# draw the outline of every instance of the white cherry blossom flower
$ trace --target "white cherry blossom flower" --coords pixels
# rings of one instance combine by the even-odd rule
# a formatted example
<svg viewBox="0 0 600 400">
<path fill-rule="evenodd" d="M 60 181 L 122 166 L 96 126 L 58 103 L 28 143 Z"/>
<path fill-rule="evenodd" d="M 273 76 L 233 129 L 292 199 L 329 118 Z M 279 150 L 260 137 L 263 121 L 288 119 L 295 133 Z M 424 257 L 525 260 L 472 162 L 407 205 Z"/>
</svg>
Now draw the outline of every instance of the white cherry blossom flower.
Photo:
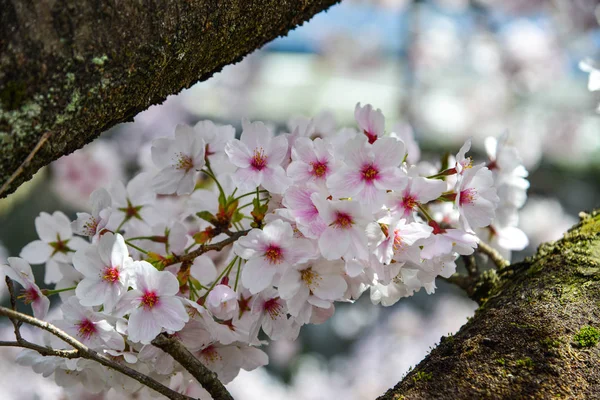
<svg viewBox="0 0 600 400">
<path fill-rule="evenodd" d="M 159 271 L 146 261 L 134 261 L 132 277 L 130 284 L 133 289 L 127 292 L 121 299 L 117 307 L 117 315 L 129 314 L 128 329 L 129 340 L 148 344 L 164 329 L 170 332 L 176 332 L 181 330 L 189 319 L 188 314 L 181 300 L 176 296 L 179 291 L 179 283 L 174 275 L 166 271 Z"/>
<path fill-rule="evenodd" d="M 92 210 L 92 214 L 86 213 L 77 213 L 77 219 L 70 224 L 74 233 L 84 236 L 93 237 L 103 229 L 106 225 L 110 216 L 111 211 L 110 208 L 112 201 L 110 195 L 107 190 L 103 188 L 98 188 L 90 196 L 90 202 Z"/>
<path fill-rule="evenodd" d="M 61 278 L 59 263 L 70 263 L 73 253 L 78 250 L 87 246 L 87 242 L 78 237 L 73 237 L 70 221 L 66 215 L 60 211 L 56 211 L 51 215 L 47 213 L 43 212 L 35 219 L 36 230 L 41 240 L 35 240 L 24 247 L 19 256 L 32 264 L 37 264 L 46 263 L 45 277 L 44 281 L 46 284 L 58 282 Z"/>
<path fill-rule="evenodd" d="M 205 156 L 206 144 L 202 137 L 195 132 L 194 129 L 186 125 L 177 125 L 174 139 L 161 138 L 153 141 L 151 152 L 153 162 L 160 170 L 152 181 L 153 189 L 159 194 L 168 194 L 177 193 L 178 195 L 189 194 L 194 190 L 197 171 L 202 169 L 205 164 Z"/>
<path fill-rule="evenodd" d="M 362 138 L 355 139 L 348 144 L 345 153 L 344 166 L 327 180 L 327 186 L 334 198 L 353 198 L 375 210 L 381 208 L 387 190 L 403 187 L 404 176 L 399 168 L 406 153 L 404 143 L 397 139 L 389 137 L 378 140 L 371 146 Z"/>
<path fill-rule="evenodd" d="M 130 180 L 126 186 L 120 181 L 116 182 L 109 191 L 112 199 L 112 206 L 113 210 L 108 223 L 107 229 L 114 231 L 121 227 L 127 228 L 128 225 L 133 223 L 152 224 L 155 222 L 152 218 L 155 214 L 152 210 L 152 206 L 156 198 L 156 194 L 150 189 L 152 178 L 151 174 L 147 173 L 140 173 Z"/>
<path fill-rule="evenodd" d="M 36 318 L 44 320 L 48 312 L 50 304 L 50 300 L 45 296 L 35 282 L 35 279 L 30 265 L 23 259 L 16 257 L 9 257 L 7 260 L 9 265 L 0 265 L 1 271 L 14 281 L 18 282 L 23 287 L 22 294 L 17 297 L 24 299 L 26 304 L 31 304 L 34 316 Z"/>
<path fill-rule="evenodd" d="M 261 185 L 270 192 L 281 194 L 291 184 L 281 165 L 287 153 L 288 145 L 287 139 L 283 136 L 274 137 L 270 129 L 261 122 L 251 123 L 244 119 L 243 124 L 243 130 L 240 140 L 236 139 L 229 141 L 225 149 L 230 161 L 239 168 L 233 175 L 236 186 L 243 190 L 251 190 Z"/>
<path fill-rule="evenodd" d="M 220 284 L 214 287 L 208 294 L 205 304 L 214 316 L 222 320 L 231 320 L 238 311 L 238 303 L 237 294 L 228 285 Z"/>
<path fill-rule="evenodd" d="M 447 186 L 444 181 L 415 176 L 413 174 L 414 170 L 411 170 L 405 186 L 396 192 L 388 194 L 387 199 L 385 204 L 393 214 L 397 213 L 408 221 L 414 221 L 414 212 L 417 211 L 421 204 L 425 204 L 438 198 L 446 190 Z"/>
<path fill-rule="evenodd" d="M 279 219 L 266 225 L 263 230 L 255 229 L 249 232 L 247 236 L 240 238 L 234 245 L 234 252 L 242 258 L 247 260 L 242 271 L 242 284 L 253 294 L 260 292 L 272 284 L 276 274 L 281 274 L 293 264 L 305 261 L 315 256 L 315 251 L 308 240 L 294 238 L 294 233 L 290 224 Z"/>
<path fill-rule="evenodd" d="M 287 169 L 287 174 L 293 181 L 302 183 L 313 182 L 324 185 L 328 177 L 334 172 L 336 165 L 333 153 L 333 148 L 330 143 L 320 138 L 313 140 L 303 137 L 299 137 L 294 143 L 291 154 L 292 160 Z"/>
<path fill-rule="evenodd" d="M 123 351 L 125 348 L 125 342 L 123 338 L 106 319 L 106 315 L 96 312 L 91 308 L 80 305 L 78 299 L 73 296 L 66 302 L 62 306 L 63 319 L 55 322 L 57 326 L 89 347 L 98 350 L 105 348 L 109 348 L 118 351 Z"/>
<path fill-rule="evenodd" d="M 287 318 L 287 307 L 285 302 L 279 295 L 278 291 L 272 288 L 268 288 L 254 296 L 251 307 L 251 312 L 256 319 L 252 326 L 250 334 L 251 338 L 256 337 L 260 328 L 273 340 L 277 340 L 288 336 L 292 321 Z"/>
<path fill-rule="evenodd" d="M 84 278 L 77 286 L 75 293 L 83 306 L 95 306 L 104 305 L 104 312 L 111 312 L 119 299 L 127 290 L 129 284 L 130 272 L 133 261 L 129 256 L 123 237 L 119 234 L 115 235 L 109 232 L 101 236 L 97 244 L 90 245 L 87 249 L 78 251 L 73 258 L 73 264 L 76 270 L 83 274 Z"/>
<path fill-rule="evenodd" d="M 368 104 L 363 107 L 358 103 L 355 108 L 355 113 L 354 111 L 355 118 L 361 130 L 367 138 L 369 143 L 372 144 L 376 142 L 384 133 L 385 125 L 385 118 L 380 109 L 374 110 L 372 106 Z"/>
<path fill-rule="evenodd" d="M 496 193 L 492 172 L 482 164 L 467 170 L 459 181 L 455 203 L 460 213 L 460 220 L 464 228 L 469 231 L 475 228 L 480 228 L 488 225 L 492 222 L 499 199 Z"/>
<path fill-rule="evenodd" d="M 337 261 L 331 262 L 322 260 L 320 261 L 295 265 L 285 272 L 280 282 L 279 289 L 282 298 L 287 300 L 288 306 L 292 315 L 297 316 L 305 303 L 324 309 L 328 309 L 331 305 L 333 301 L 342 299 L 347 289 L 347 284 L 343 277 L 344 271 L 344 263 Z"/>
<path fill-rule="evenodd" d="M 340 201 L 336 200 L 331 201 L 321 199 L 313 193 L 312 197 L 322 219 L 327 225 L 327 227 L 320 237 L 318 242 L 321 253 L 327 260 L 336 260 L 342 257 L 350 259 L 355 258 L 364 260 L 368 259 L 368 255 L 367 238 L 365 233 L 365 229 L 369 219 L 361 203 L 351 200 Z"/>
</svg>

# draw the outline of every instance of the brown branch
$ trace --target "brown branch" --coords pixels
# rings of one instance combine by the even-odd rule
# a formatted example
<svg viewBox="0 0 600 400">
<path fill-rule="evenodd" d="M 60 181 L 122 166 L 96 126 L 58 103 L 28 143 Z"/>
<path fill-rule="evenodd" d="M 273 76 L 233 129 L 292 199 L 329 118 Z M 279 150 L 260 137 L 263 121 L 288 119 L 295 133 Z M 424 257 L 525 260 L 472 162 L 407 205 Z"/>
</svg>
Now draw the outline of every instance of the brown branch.
<svg viewBox="0 0 600 400">
<path fill-rule="evenodd" d="M 222 241 L 217 243 L 206 245 L 202 245 L 197 249 L 188 253 L 183 255 L 177 256 L 165 262 L 165 266 L 173 265 L 174 264 L 192 261 L 196 258 L 203 254 L 213 250 L 218 251 L 222 250 L 225 247 L 232 244 L 240 238 L 248 234 L 251 230 L 243 230 L 245 231 L 229 232 L 230 231 L 224 232 L 230 236 Z"/>
<path fill-rule="evenodd" d="M 74 347 L 79 357 L 86 359 L 93 360 L 107 367 L 120 372 L 132 378 L 172 400 L 192 400 L 192 398 L 179 393 L 163 385 L 157 381 L 127 366 L 120 364 L 97 352 L 89 348 L 57 327 L 49 323 L 19 312 L 4 307 L 0 307 L 0 315 L 5 316 L 12 320 L 16 320 L 42 329 L 52 334 L 73 347 Z M 17 347 L 32 348 L 15 341 Z M 39 354 L 46 355 L 57 355 L 51 354 L 46 350 L 42 350 Z M 3 342 L 5 346 L 12 342 Z M 77 358 L 68 353 L 70 358 Z M 33 348 L 39 352 L 39 348 Z"/>
<path fill-rule="evenodd" d="M 196 357 L 178 340 L 165 334 L 160 334 L 152 341 L 152 345 L 156 346 L 172 357 L 197 379 L 203 388 L 208 391 L 214 400 L 233 400 L 233 398 L 222 383 L 218 379 L 217 374 L 213 372 L 203 365 L 197 357 Z"/>
<path fill-rule="evenodd" d="M 11 279 L 6 275 L 5 281 L 9 291 L 11 307 L 13 311 L 16 311 L 16 297 L 14 291 L 14 285 Z M 10 318 L 10 320 L 14 327 L 14 331 L 17 342 L 22 343 L 23 339 L 20 333 L 21 322 L 15 319 Z"/>
<path fill-rule="evenodd" d="M 77 358 L 82 358 L 78 350 L 69 350 L 55 349 L 48 347 L 41 346 L 23 339 L 15 341 L 0 341 L 0 347 L 16 347 L 34 350 L 43 356 L 53 356 L 70 359 Z"/>
<path fill-rule="evenodd" d="M 117 123 L 131 121 L 136 114 L 197 82 L 206 80 L 227 65 L 241 61 L 243 57 L 306 21 L 340 0 L 312 0 L 292 1 L 270 0 L 149 0 L 145 1 L 85 0 L 64 3 L 51 0 L 36 0 L 33 8 L 27 0 L 0 0 L 0 124 L 0 197 L 8 195 L 44 165 L 83 146 Z"/>
</svg>

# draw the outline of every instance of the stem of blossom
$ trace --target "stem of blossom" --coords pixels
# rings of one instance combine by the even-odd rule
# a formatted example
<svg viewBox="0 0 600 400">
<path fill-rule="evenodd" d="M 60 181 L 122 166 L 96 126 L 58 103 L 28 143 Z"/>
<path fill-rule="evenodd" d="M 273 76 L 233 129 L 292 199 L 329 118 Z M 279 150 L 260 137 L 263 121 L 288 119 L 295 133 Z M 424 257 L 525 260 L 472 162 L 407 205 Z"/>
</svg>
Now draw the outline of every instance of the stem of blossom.
<svg viewBox="0 0 600 400">
<path fill-rule="evenodd" d="M 235 256 L 233 260 L 227 265 L 221 273 L 214 281 L 208 289 L 204 296 L 205 297 L 209 294 L 216 285 L 221 282 L 222 278 L 228 274 L 239 257 Z"/>
<path fill-rule="evenodd" d="M 252 191 L 252 192 L 247 193 L 239 196 L 233 199 L 235 200 L 233 201 L 237 200 L 239 201 L 240 199 L 248 196 L 252 196 L 257 193 L 257 192 Z M 260 190 L 259 192 L 262 193 L 268 193 L 268 191 L 264 190 Z M 253 203 L 248 203 L 251 204 Z M 258 187 L 257 190 L 258 191 Z M 239 208 L 238 209 L 239 211 Z"/>
<path fill-rule="evenodd" d="M 438 173 L 438 174 L 433 175 L 426 177 L 429 179 L 440 179 L 446 176 L 453 175 L 457 173 L 457 172 L 456 168 L 450 168 L 448 169 L 447 169 Z"/>
<path fill-rule="evenodd" d="M 160 334 L 151 342 L 155 347 L 159 348 L 172 357 L 190 373 L 212 397 L 215 400 L 233 400 L 232 396 L 218 379 L 217 374 L 211 371 L 178 340 L 165 334 Z"/>
<path fill-rule="evenodd" d="M 139 247 L 134 245 L 131 243 L 130 243 L 129 239 L 124 241 L 126 242 L 125 243 L 131 247 L 142 253 L 147 255 L 148 253 L 148 252 L 144 250 Z"/>
<path fill-rule="evenodd" d="M 208 176 L 217 184 L 220 193 L 225 199 L 226 197 L 225 193 L 220 183 L 214 174 L 211 167 L 210 168 L 210 164 L 206 164 L 207 170 L 200 170 Z"/>
<path fill-rule="evenodd" d="M 118 226 L 115 230 L 114 232 L 117 233 L 119 233 L 120 230 L 125 223 L 129 218 L 126 215 L 125 217 Z"/>
<path fill-rule="evenodd" d="M 56 294 L 63 292 L 75 290 L 77 286 L 73 286 L 75 287 L 72 287 L 60 289 L 48 290 L 50 289 L 42 289 L 42 293 L 47 296 L 53 295 Z"/>
<path fill-rule="evenodd" d="M 480 241 L 476 250 L 488 256 L 496 266 L 498 270 L 502 270 L 510 265 L 510 262 L 503 258 L 501 254 L 496 250 L 489 245 L 484 242 Z"/>
<path fill-rule="evenodd" d="M 236 274 L 236 278 L 234 286 L 234 291 L 237 292 L 237 288 L 240 275 L 241 268 L 241 264 L 242 260 L 240 257 L 238 261 L 238 266 Z"/>
<path fill-rule="evenodd" d="M 425 209 L 422 204 L 419 203 L 418 206 L 419 210 L 423 213 L 427 220 L 428 221 L 432 221 L 433 219 L 428 213 Z"/>
<path fill-rule="evenodd" d="M 181 394 L 165 386 L 153 379 L 131 368 L 116 362 L 88 347 L 55 326 L 49 323 L 19 312 L 0 306 L 0 315 L 5 316 L 12 320 L 16 320 L 43 329 L 57 337 L 73 347 L 78 357 L 95 361 L 107 367 L 120 372 L 136 380 L 146 386 L 173 400 L 192 400 L 192 398 Z M 17 347 L 32 348 L 21 344 L 17 337 Z M 78 358 L 70 353 L 65 353 L 70 355 L 68 358 Z M 43 355 L 56 355 L 44 351 L 48 354 L 39 353 Z M 4 342 L 5 344 L 10 342 Z"/>
</svg>

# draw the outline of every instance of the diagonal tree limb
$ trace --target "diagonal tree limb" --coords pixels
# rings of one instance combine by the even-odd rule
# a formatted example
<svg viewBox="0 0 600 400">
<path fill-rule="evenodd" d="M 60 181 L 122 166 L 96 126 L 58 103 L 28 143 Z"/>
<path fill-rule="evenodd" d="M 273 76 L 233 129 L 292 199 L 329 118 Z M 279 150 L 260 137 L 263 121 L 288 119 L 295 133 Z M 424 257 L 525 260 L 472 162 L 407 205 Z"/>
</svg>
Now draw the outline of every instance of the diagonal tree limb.
<svg viewBox="0 0 600 400">
<path fill-rule="evenodd" d="M 340 0 L 184 0 L 106 1 L 84 0 L 75 2 L 64 0 L 0 0 L 0 132 L 0 197 L 6 197 L 44 165 L 81 147 L 115 124 L 131 120 L 139 112 L 196 82 L 206 80 L 227 65 L 238 62 L 246 55 L 311 18 L 315 14 L 328 8 Z"/>
</svg>

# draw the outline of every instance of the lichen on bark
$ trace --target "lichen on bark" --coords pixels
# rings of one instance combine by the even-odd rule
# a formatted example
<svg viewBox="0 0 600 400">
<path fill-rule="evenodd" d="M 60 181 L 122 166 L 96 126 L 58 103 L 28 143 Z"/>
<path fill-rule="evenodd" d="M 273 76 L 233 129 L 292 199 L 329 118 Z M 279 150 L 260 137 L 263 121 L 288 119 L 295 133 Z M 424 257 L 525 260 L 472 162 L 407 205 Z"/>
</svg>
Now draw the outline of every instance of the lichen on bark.
<svg viewBox="0 0 600 400">
<path fill-rule="evenodd" d="M 378 399 L 382 400 L 403 399 L 464 399 L 479 398 L 502 399 L 534 399 L 557 398 L 582 399 L 598 398 L 600 391 L 600 346 L 580 346 L 574 337 L 585 326 L 600 328 L 600 211 L 589 214 L 582 214 L 580 223 L 567 232 L 561 240 L 540 246 L 536 255 L 512 266 L 499 275 L 500 280 L 469 322 L 451 339 L 445 338 L 423 361 L 392 389 Z M 425 374 L 432 379 L 415 379 Z"/>
</svg>

